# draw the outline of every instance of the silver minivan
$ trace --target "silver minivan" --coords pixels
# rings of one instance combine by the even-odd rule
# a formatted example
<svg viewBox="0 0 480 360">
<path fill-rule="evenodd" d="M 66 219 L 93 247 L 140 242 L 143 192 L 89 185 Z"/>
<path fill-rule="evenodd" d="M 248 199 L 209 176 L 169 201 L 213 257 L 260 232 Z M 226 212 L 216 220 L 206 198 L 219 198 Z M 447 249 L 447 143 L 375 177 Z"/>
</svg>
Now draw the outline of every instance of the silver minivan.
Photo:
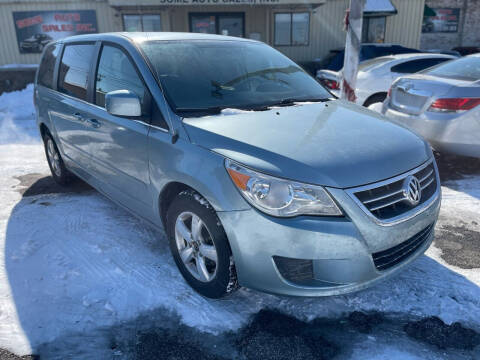
<svg viewBox="0 0 480 360">
<path fill-rule="evenodd" d="M 167 233 L 174 260 L 186 281 L 203 296 L 220 298 L 241 286 L 277 294 L 312 296 L 334 295 L 359 290 L 395 273 L 424 252 L 432 241 L 440 206 L 440 185 L 436 164 L 429 145 L 408 130 L 388 122 L 380 115 L 358 106 L 335 99 L 330 93 L 292 61 L 266 44 L 252 40 L 213 35 L 181 33 L 116 33 L 77 36 L 52 43 L 45 48 L 37 76 L 34 96 L 38 123 L 53 179 L 66 186 L 73 176 L 79 177 L 119 204 Z"/>
</svg>

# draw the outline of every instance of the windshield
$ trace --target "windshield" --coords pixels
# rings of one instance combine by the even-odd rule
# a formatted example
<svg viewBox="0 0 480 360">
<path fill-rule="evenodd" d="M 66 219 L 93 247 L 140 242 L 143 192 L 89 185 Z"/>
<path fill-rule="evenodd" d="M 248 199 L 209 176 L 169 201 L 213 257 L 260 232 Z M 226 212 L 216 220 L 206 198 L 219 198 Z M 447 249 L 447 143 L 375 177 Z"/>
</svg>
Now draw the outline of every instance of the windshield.
<svg viewBox="0 0 480 360">
<path fill-rule="evenodd" d="M 466 57 L 443 63 L 425 71 L 424 73 L 440 77 L 450 78 L 469 81 L 476 81 L 480 79 L 480 57 L 472 56 L 470 57 Z"/>
<path fill-rule="evenodd" d="M 142 43 L 141 47 L 155 70 L 173 110 L 178 113 L 223 108 L 253 109 L 281 103 L 287 105 L 295 101 L 320 101 L 333 97 L 320 84 L 293 62 L 279 52 L 264 44 L 252 42 L 191 40 L 193 41 L 153 41 Z"/>
</svg>

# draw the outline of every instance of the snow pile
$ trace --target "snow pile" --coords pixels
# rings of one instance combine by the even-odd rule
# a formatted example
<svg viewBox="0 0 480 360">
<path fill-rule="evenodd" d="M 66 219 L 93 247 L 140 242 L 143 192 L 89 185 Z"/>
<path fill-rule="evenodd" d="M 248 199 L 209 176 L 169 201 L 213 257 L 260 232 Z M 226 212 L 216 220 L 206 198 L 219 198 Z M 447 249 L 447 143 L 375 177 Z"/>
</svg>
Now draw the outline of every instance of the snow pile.
<svg viewBox="0 0 480 360">
<path fill-rule="evenodd" d="M 33 84 L 29 84 L 24 90 L 0 94 L 0 144 L 19 143 L 39 142 L 39 136 L 35 121 L 35 110 L 33 104 L 33 92 L 34 88 Z"/>
<path fill-rule="evenodd" d="M 227 109 L 222 109 L 221 114 L 222 115 L 226 116 L 233 115 L 241 114 L 246 113 L 250 113 L 253 111 L 237 109 L 233 108 L 225 108 Z"/>
</svg>

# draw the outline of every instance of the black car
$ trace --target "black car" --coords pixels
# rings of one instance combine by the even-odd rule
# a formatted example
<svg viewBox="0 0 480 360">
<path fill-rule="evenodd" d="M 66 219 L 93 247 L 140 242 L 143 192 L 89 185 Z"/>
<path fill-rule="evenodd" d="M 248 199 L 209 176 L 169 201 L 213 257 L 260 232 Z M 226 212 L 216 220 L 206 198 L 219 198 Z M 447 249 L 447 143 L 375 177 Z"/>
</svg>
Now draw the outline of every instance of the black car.
<svg viewBox="0 0 480 360">
<path fill-rule="evenodd" d="M 46 45 L 54 39 L 48 35 L 44 34 L 35 34 L 30 37 L 25 39 L 20 43 L 20 47 L 23 52 L 32 52 L 41 53 Z"/>
<path fill-rule="evenodd" d="M 468 47 L 456 47 L 451 50 L 453 50 L 458 52 L 463 56 L 474 54 L 480 52 L 480 47 L 472 46 Z"/>
</svg>

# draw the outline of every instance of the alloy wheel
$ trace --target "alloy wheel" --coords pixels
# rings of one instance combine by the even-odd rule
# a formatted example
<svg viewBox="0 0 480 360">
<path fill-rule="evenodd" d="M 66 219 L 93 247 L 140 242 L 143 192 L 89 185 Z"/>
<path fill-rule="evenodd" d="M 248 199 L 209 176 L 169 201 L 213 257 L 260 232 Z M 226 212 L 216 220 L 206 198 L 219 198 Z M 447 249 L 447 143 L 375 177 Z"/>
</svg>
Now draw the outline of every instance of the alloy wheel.
<svg viewBox="0 0 480 360">
<path fill-rule="evenodd" d="M 216 276 L 218 258 L 216 248 L 211 235 L 205 223 L 195 214 L 191 212 L 183 212 L 176 218 L 175 229 L 175 239 L 180 258 L 187 269 L 197 280 L 204 282 L 209 282 Z"/>
</svg>

